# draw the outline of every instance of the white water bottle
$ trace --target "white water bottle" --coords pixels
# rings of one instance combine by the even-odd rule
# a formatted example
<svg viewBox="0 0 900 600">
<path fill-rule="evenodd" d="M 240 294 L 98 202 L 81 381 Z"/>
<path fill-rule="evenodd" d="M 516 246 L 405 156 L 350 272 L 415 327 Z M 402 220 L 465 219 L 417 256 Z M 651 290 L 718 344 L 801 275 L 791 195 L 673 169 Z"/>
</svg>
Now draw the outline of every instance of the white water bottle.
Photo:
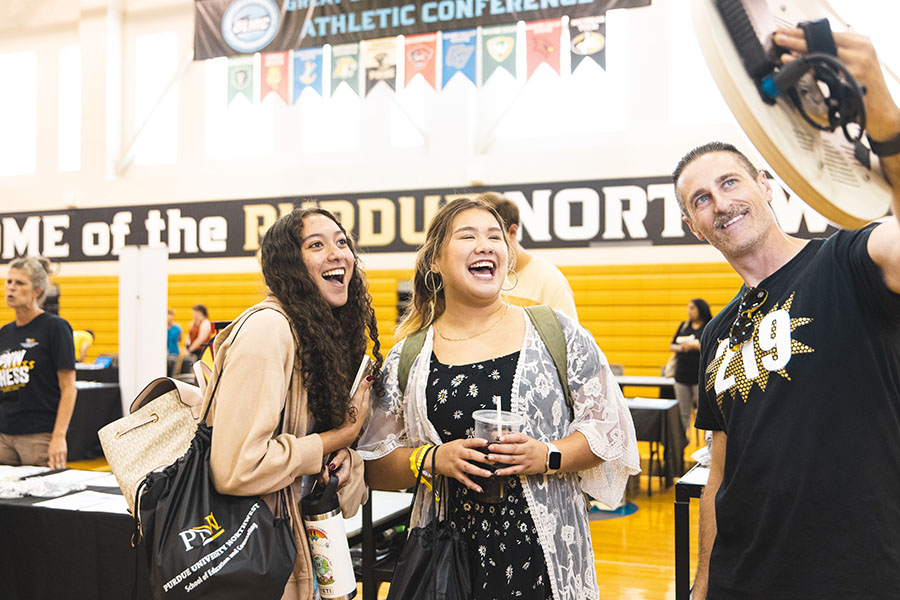
<svg viewBox="0 0 900 600">
<path fill-rule="evenodd" d="M 321 598 L 329 600 L 349 600 L 355 597 L 357 593 L 356 581 L 351 560 L 344 522 L 338 500 L 337 494 L 338 476 L 331 474 L 329 481 L 324 490 L 317 492 L 318 484 L 301 503 L 304 524 L 312 558 L 313 569 Z"/>
</svg>

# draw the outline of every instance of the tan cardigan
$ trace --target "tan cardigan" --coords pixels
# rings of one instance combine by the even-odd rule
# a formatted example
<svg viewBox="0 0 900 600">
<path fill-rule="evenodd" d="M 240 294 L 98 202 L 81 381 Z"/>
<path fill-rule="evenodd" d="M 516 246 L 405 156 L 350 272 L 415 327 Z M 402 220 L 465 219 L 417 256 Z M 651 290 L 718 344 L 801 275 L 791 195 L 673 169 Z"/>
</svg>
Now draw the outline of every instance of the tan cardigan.
<svg viewBox="0 0 900 600">
<path fill-rule="evenodd" d="M 295 365 L 295 340 L 289 320 L 277 300 L 272 295 L 263 302 L 247 310 L 217 336 L 213 344 L 215 359 L 213 373 L 206 390 L 204 405 L 208 402 L 220 372 L 225 374 L 216 392 L 207 422 L 213 429 L 210 462 L 213 483 L 219 492 L 232 495 L 260 495 L 274 509 L 278 490 L 288 487 L 289 511 L 298 551 L 293 573 L 285 589 L 283 600 L 307 600 L 313 597 L 312 564 L 298 504 L 301 476 L 319 474 L 323 465 L 323 450 L 320 435 L 308 433 L 307 393 L 301 379 L 299 365 Z M 363 462 L 355 451 L 351 451 L 351 479 L 338 493 L 344 517 L 353 516 L 369 495 L 363 476 Z M 285 412 L 284 428 L 278 431 L 282 408 Z M 246 323 L 235 336 L 238 326 L 246 319 Z"/>
</svg>

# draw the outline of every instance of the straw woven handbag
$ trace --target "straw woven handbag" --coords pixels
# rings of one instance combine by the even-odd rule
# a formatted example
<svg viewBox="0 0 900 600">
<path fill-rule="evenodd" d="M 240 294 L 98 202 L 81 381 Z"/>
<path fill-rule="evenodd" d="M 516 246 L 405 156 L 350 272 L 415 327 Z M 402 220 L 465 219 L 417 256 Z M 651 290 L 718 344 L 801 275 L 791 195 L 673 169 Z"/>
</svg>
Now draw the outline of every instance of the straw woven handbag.
<svg viewBox="0 0 900 600">
<path fill-rule="evenodd" d="M 193 440 L 201 414 L 202 395 L 198 387 L 170 378 L 162 377 L 154 380 L 145 387 L 130 406 L 130 414 L 103 427 L 98 433 L 105 456 L 118 482 L 130 510 L 134 514 L 135 494 L 139 484 L 150 473 L 167 467 L 184 455 Z"/>
</svg>

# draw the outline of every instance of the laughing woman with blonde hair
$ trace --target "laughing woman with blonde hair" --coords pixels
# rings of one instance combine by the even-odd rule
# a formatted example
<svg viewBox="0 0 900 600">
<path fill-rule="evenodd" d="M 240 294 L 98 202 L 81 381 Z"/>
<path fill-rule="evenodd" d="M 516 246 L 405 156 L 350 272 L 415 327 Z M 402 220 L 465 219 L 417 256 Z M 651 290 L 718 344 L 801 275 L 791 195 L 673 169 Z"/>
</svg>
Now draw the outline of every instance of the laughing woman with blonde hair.
<svg viewBox="0 0 900 600">
<path fill-rule="evenodd" d="M 373 401 L 369 421 L 357 449 L 366 462 L 366 480 L 373 489 L 404 489 L 413 485 L 418 470 L 431 471 L 431 462 L 420 464 L 426 449 L 434 447 L 436 473 L 424 473 L 445 491 L 450 520 L 470 548 L 474 600 L 518 598 L 567 600 L 599 598 L 584 492 L 612 506 L 620 502 L 628 476 L 640 471 L 634 427 L 618 386 L 591 334 L 565 315 L 555 311 L 565 341 L 568 385 L 574 404 L 571 414 L 552 356 L 524 310 L 502 302 L 501 291 L 512 257 L 499 215 L 483 200 L 462 198 L 446 204 L 434 216 L 416 260 L 412 302 L 397 332 L 403 340 L 390 351 L 383 370 L 385 396 Z M 521 433 L 507 433 L 494 442 L 473 437 L 473 411 L 496 408 L 525 417 Z M 424 331 L 424 343 L 412 362 L 407 382 L 400 381 L 401 354 L 411 334 Z M 423 491 L 416 497 L 411 526 L 427 523 L 436 513 L 430 494 Z M 503 495 L 488 501 L 483 494 L 490 467 L 505 484 Z"/>
</svg>

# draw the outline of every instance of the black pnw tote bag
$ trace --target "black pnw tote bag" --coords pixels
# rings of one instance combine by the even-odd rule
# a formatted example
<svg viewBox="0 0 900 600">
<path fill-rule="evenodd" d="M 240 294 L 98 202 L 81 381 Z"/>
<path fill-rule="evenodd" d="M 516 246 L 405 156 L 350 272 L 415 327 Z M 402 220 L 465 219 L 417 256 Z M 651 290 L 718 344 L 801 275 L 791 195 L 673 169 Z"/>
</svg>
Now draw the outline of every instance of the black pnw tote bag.
<svg viewBox="0 0 900 600">
<path fill-rule="evenodd" d="M 217 493 L 212 482 L 209 463 L 212 429 L 205 423 L 214 393 L 214 388 L 207 410 L 185 455 L 164 470 L 150 473 L 138 487 L 136 512 L 139 517 L 138 540 L 141 536 L 149 542 L 147 556 L 155 599 L 210 598 L 244 600 L 249 599 L 280 599 L 294 566 L 297 550 L 287 510 L 286 492 L 282 490 L 279 495 L 278 516 L 273 515 L 265 501 L 258 497 L 233 496 Z"/>
<path fill-rule="evenodd" d="M 432 493 L 436 506 L 434 519 L 424 526 L 411 529 L 397 562 L 390 584 L 387 600 L 468 600 L 472 599 L 471 565 L 467 545 L 450 523 L 447 503 L 451 500 L 448 493 L 437 503 L 436 478 Z M 431 473 L 435 474 L 435 457 L 438 446 L 430 449 L 432 464 Z M 421 478 L 421 469 L 413 493 L 413 505 Z M 444 520 L 441 519 L 440 504 L 444 505 Z"/>
</svg>

